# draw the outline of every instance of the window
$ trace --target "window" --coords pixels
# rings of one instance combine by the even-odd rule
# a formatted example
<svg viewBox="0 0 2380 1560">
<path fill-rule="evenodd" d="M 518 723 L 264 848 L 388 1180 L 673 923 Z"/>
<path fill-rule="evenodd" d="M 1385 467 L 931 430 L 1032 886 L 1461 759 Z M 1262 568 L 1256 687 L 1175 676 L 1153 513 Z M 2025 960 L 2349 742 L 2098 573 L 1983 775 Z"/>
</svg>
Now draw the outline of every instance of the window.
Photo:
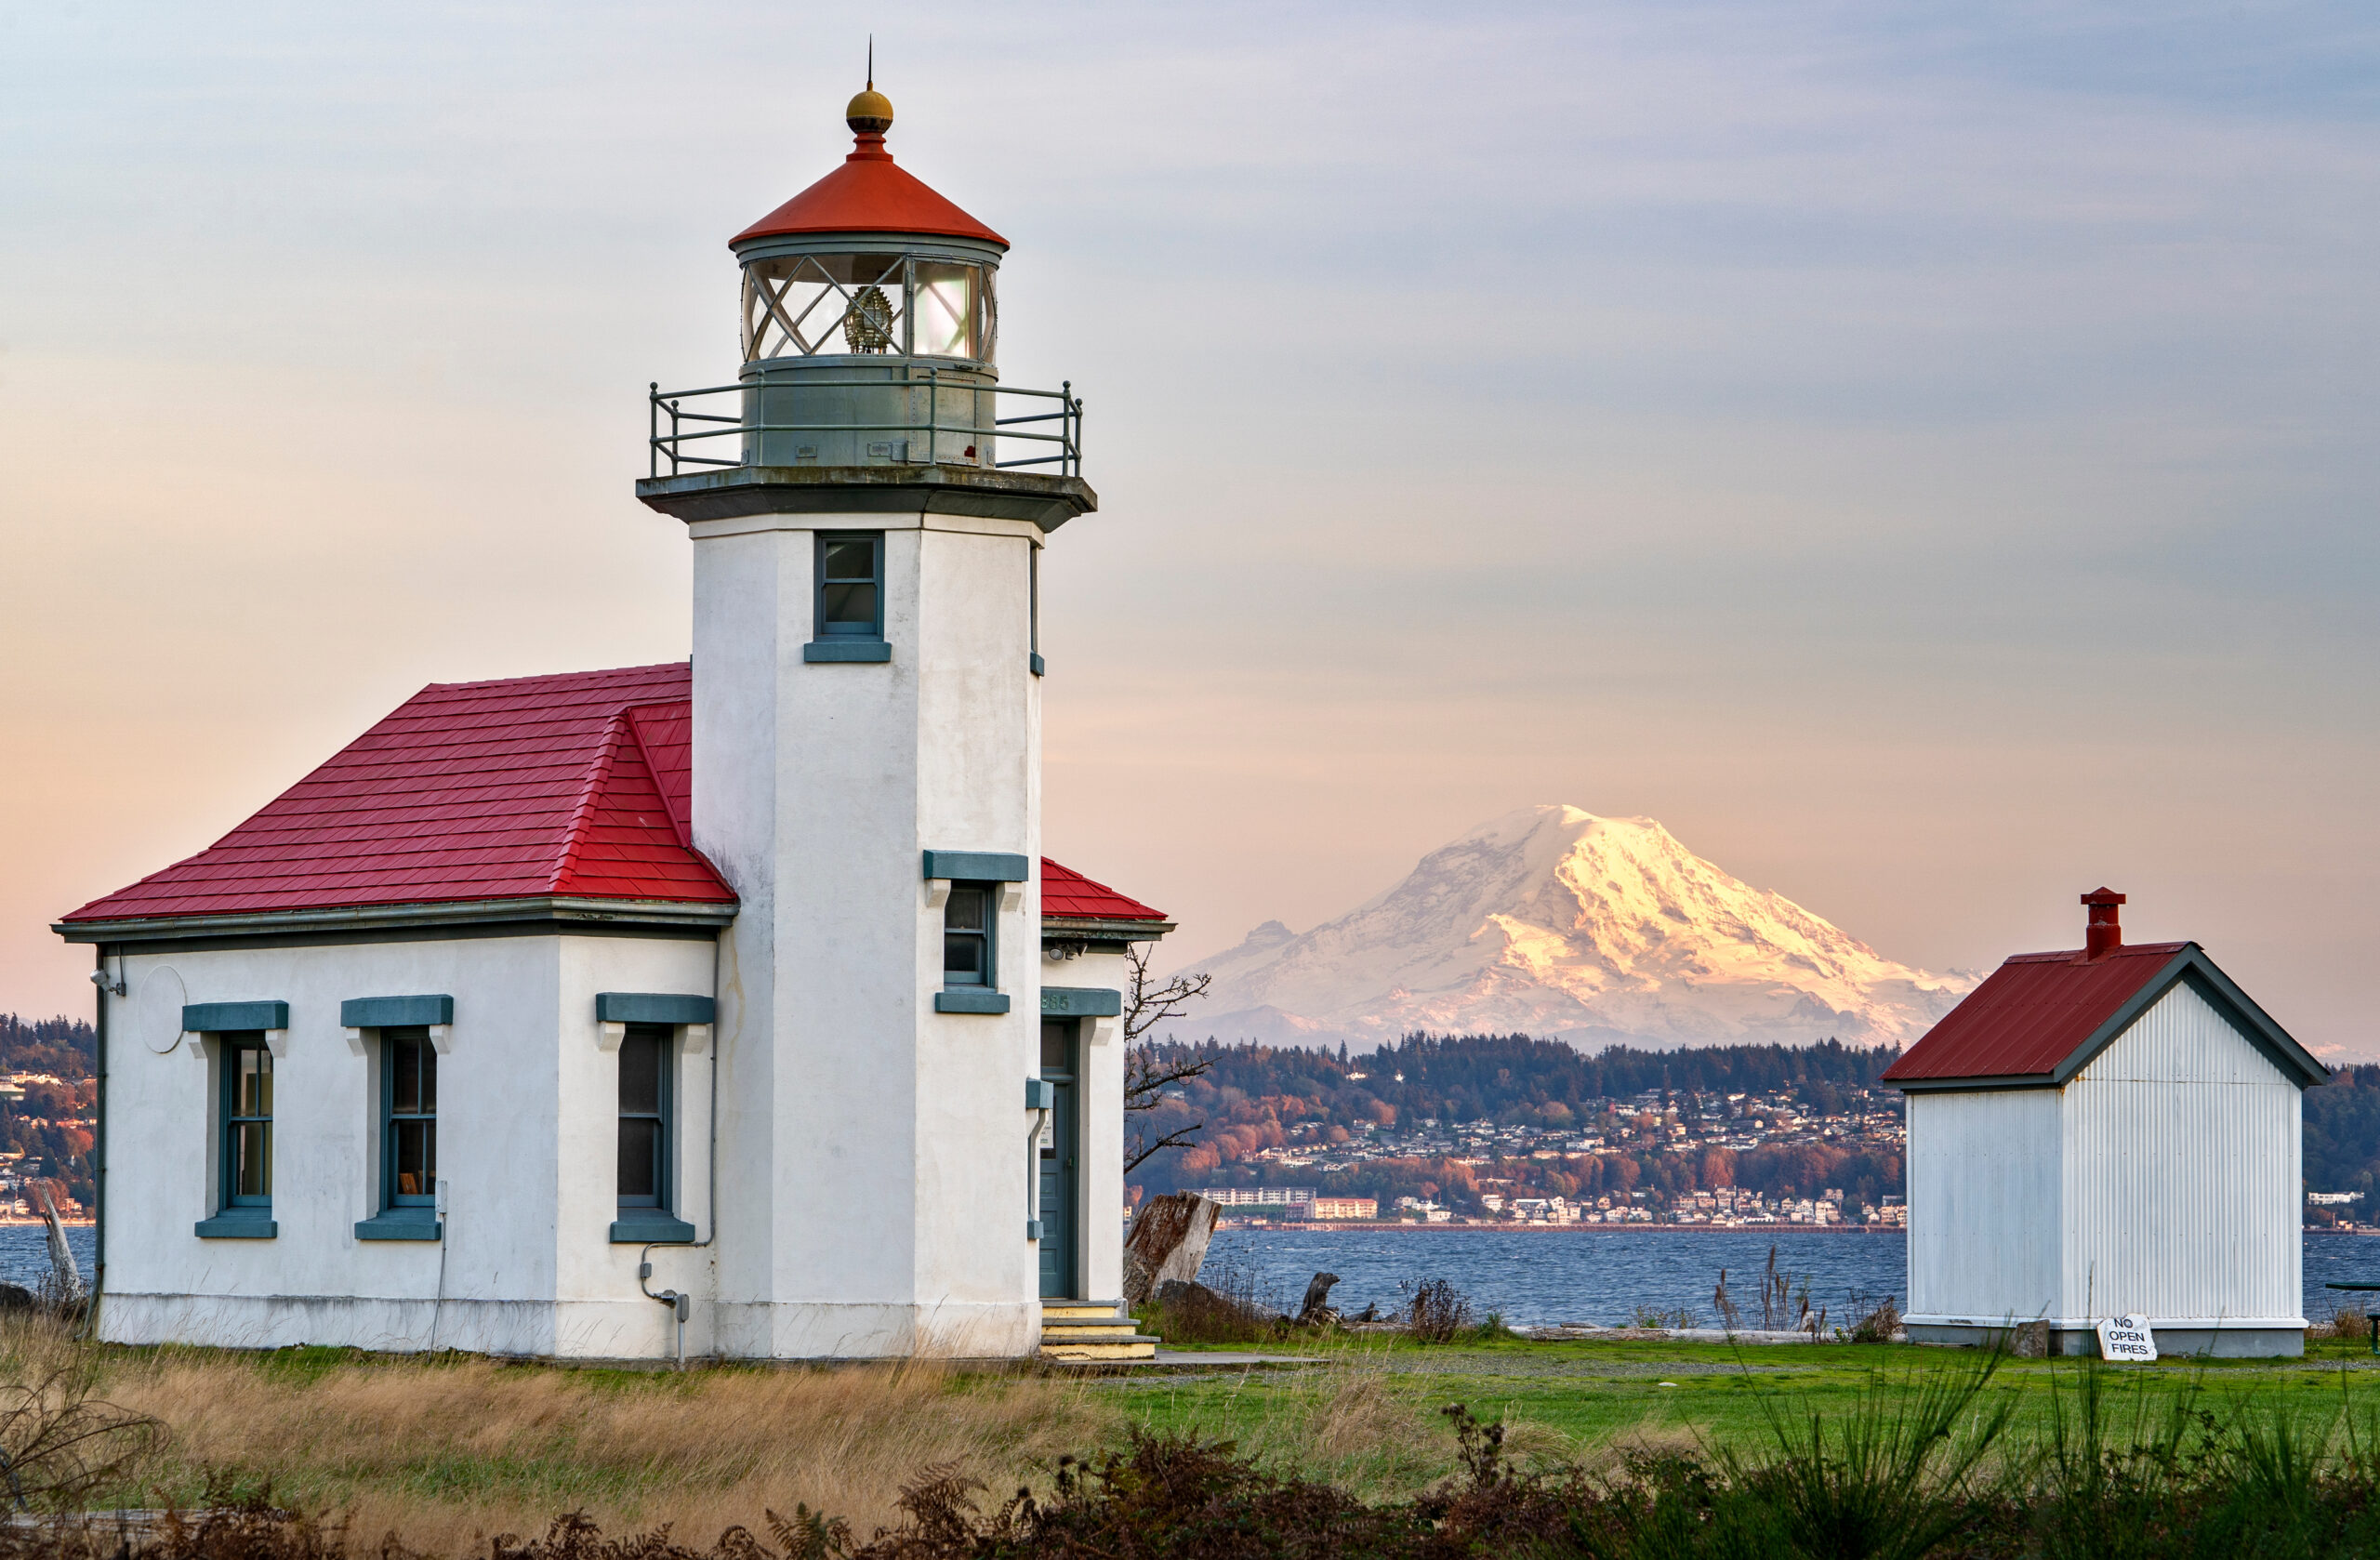
<svg viewBox="0 0 2380 1560">
<path fill-rule="evenodd" d="M 383 1094 L 386 1122 L 383 1147 L 385 1208 L 434 1206 L 436 1165 L 437 1055 L 426 1027 L 386 1028 L 380 1037 L 384 1062 Z"/>
<path fill-rule="evenodd" d="M 821 535 L 817 540 L 817 586 L 815 639 L 845 638 L 879 640 L 882 638 L 882 569 L 883 539 L 880 534 Z"/>
<path fill-rule="evenodd" d="M 617 1198 L 620 1209 L 659 1210 L 668 1207 L 668 1063 L 672 1032 L 668 1025 L 629 1025 L 619 1048 Z"/>
<path fill-rule="evenodd" d="M 945 986 L 991 987 L 997 985 L 993 930 L 993 913 L 998 886 L 979 883 L 953 883 L 945 908 L 945 942 L 944 980 Z"/>
<path fill-rule="evenodd" d="M 270 1208 L 271 1199 L 272 1056 L 259 1032 L 246 1035 L 223 1037 L 222 1049 L 224 1085 L 224 1208 Z"/>
</svg>

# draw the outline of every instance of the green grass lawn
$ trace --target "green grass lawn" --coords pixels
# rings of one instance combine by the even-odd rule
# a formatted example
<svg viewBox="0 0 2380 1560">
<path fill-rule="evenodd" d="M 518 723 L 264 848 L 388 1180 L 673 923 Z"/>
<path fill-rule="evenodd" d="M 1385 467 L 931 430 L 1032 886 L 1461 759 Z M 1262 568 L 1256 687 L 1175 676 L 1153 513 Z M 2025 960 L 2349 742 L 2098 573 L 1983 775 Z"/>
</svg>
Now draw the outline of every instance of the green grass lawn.
<svg viewBox="0 0 2380 1560">
<path fill-rule="evenodd" d="M 1385 1334 L 1342 1335 L 1263 1345 L 1282 1365 L 1231 1363 L 1247 1346 L 1222 1346 L 1211 1368 L 1092 1376 L 1033 1368 L 879 1364 L 829 1367 L 700 1366 L 681 1373 L 362 1355 L 350 1350 L 90 1349 L 48 1333 L 0 1331 L 7 1380 L 32 1383 L 63 1364 L 86 1376 L 92 1395 L 162 1422 L 167 1440 L 108 1503 L 194 1502 L 217 1475 L 247 1488 L 266 1480 L 300 1505 L 355 1511 L 360 1532 L 400 1531 L 424 1550 L 462 1553 L 488 1532 L 534 1530 L 557 1511 L 584 1506 L 614 1528 L 667 1520 L 708 1532 L 803 1501 L 868 1525 L 892 1517 L 901 1487 L 937 1465 L 963 1468 L 995 1490 L 1048 1486 L 1060 1458 L 1119 1448 L 1135 1429 L 1231 1442 L 1269 1469 L 1331 1482 L 1368 1501 L 1408 1498 L 1457 1471 L 1456 1442 L 1443 1411 L 1451 1403 L 1506 1428 L 1507 1445 L 1523 1464 L 1609 1467 L 1632 1448 L 1771 1457 L 1782 1423 L 1805 1440 L 1814 1416 L 1829 1436 L 1894 1412 L 1925 1388 L 1994 1365 L 1978 1352 L 1899 1345 L 1773 1345 L 1479 1339 L 1436 1347 Z M 2302 1361 L 2164 1361 L 2150 1367 L 1998 1360 L 1970 1419 L 2007 1407 L 2011 1432 L 1992 1455 L 2015 1469 L 2047 1442 L 2090 1371 L 2103 1383 L 2108 1426 L 2119 1446 L 2187 1414 L 2194 1438 L 2286 1421 L 2333 1455 L 2380 1448 L 2380 1365 L 2361 1341 L 2323 1341 Z"/>
<path fill-rule="evenodd" d="M 1302 1368 L 1221 1368 L 1210 1374 L 1109 1382 L 1129 1421 L 1145 1428 L 1235 1441 L 1267 1460 L 1329 1473 L 1377 1491 L 1452 1470 L 1454 1447 L 1439 1410 L 1459 1402 L 1481 1418 L 1507 1422 L 1524 1454 L 1554 1461 L 1600 1456 L 1632 1446 L 1759 1451 L 1773 1443 L 1778 1421 L 1847 1420 L 1869 1400 L 1910 1392 L 1927 1375 L 1981 1369 L 1979 1352 L 1902 1345 L 1744 1345 L 1635 1342 L 1482 1342 L 1436 1346 L 1364 1337 L 1267 1347 L 1314 1362 Z M 1982 1400 L 2010 1405 L 2015 1448 L 2040 1444 L 2062 1408 L 2070 1416 L 2081 1372 L 2100 1368 L 2111 1421 L 2121 1435 L 2184 1407 L 2220 1424 L 2280 1416 L 2324 1434 L 2355 1433 L 2380 1443 L 2380 1366 L 2362 1342 L 2323 1342 L 2303 1361 L 2168 1361 L 2144 1367 L 2093 1367 L 2079 1361 L 2001 1359 Z M 1339 1434 L 1326 1421 L 1336 1412 L 1350 1421 Z M 1344 1408 L 1351 1392 L 1367 1400 L 1355 1414 Z"/>
</svg>

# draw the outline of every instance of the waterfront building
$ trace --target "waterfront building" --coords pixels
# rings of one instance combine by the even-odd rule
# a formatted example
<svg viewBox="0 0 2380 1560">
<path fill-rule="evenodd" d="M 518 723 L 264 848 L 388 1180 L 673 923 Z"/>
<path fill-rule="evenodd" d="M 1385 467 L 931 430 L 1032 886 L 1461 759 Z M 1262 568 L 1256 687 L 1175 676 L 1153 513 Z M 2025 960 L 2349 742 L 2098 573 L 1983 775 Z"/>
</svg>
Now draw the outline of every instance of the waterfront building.
<svg viewBox="0 0 2380 1560">
<path fill-rule="evenodd" d="M 2250 1356 L 2302 1354 L 2300 1206 L 2302 1090 L 2326 1081 L 2329 1073 L 2191 943 L 2123 944 L 2118 910 L 2125 896 L 2102 888 L 2090 893 L 2083 949 L 2013 956 L 1883 1075 L 1907 1096 L 1908 1333 L 1916 1342 L 1977 1342 L 2016 1324 L 2047 1322 L 2054 1349 L 2069 1354 L 2095 1352 L 2096 1321 L 2119 1314 L 2147 1318 L 2162 1352 Z"/>
<path fill-rule="evenodd" d="M 100 1335 L 115 1342 L 467 1349 L 523 1355 L 800 1357 L 1147 1353 L 1119 1313 L 1125 953 L 1170 929 L 1159 912 L 1043 858 L 1038 556 L 1061 527 L 1097 508 L 1079 469 L 1079 402 L 999 381 L 996 284 L 1007 241 L 896 165 L 884 146 L 892 109 L 870 86 L 847 110 L 856 149 L 826 177 L 736 235 L 743 360 L 729 386 L 652 397 L 651 471 L 636 496 L 683 527 L 694 554 L 692 662 L 429 687 L 206 851 L 66 916 L 59 932 L 97 948 L 105 1096 Z"/>
<path fill-rule="evenodd" d="M 1317 1221 L 1334 1221 L 1338 1220 L 1368 1221 L 1377 1219 L 1379 1210 L 1377 1198 L 1317 1196 L 1311 1201 L 1309 1217 Z"/>
</svg>

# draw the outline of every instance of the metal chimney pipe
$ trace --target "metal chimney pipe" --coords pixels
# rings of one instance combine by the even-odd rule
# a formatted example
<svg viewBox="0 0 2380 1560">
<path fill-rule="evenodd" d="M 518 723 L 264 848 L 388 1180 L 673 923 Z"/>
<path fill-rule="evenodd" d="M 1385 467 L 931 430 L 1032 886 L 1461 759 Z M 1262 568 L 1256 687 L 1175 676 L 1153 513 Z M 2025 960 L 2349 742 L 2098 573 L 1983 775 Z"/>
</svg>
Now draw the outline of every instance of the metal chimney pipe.
<svg viewBox="0 0 2380 1560">
<path fill-rule="evenodd" d="M 2084 958 L 2095 961 L 2121 949 L 2122 936 L 2118 907 L 2126 902 L 2126 895 L 2104 887 L 2081 895 L 2080 903 L 2088 907 Z"/>
</svg>

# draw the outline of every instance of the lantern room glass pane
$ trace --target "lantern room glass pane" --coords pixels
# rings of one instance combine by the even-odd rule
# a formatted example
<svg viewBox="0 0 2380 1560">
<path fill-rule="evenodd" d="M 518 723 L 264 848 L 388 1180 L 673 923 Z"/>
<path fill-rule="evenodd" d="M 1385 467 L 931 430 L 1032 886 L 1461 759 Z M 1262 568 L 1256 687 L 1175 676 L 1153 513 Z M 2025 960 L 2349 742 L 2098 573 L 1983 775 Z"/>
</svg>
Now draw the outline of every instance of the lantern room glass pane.
<svg viewBox="0 0 2380 1560">
<path fill-rule="evenodd" d="M 879 253 L 772 256 L 744 266 L 743 346 L 747 361 L 826 354 L 932 356 L 989 364 L 996 354 L 995 271 L 963 260 Z"/>
<path fill-rule="evenodd" d="M 912 263 L 912 352 L 917 355 L 944 356 L 969 359 L 980 359 L 978 324 L 981 268 L 954 262 L 920 259 Z"/>
</svg>

